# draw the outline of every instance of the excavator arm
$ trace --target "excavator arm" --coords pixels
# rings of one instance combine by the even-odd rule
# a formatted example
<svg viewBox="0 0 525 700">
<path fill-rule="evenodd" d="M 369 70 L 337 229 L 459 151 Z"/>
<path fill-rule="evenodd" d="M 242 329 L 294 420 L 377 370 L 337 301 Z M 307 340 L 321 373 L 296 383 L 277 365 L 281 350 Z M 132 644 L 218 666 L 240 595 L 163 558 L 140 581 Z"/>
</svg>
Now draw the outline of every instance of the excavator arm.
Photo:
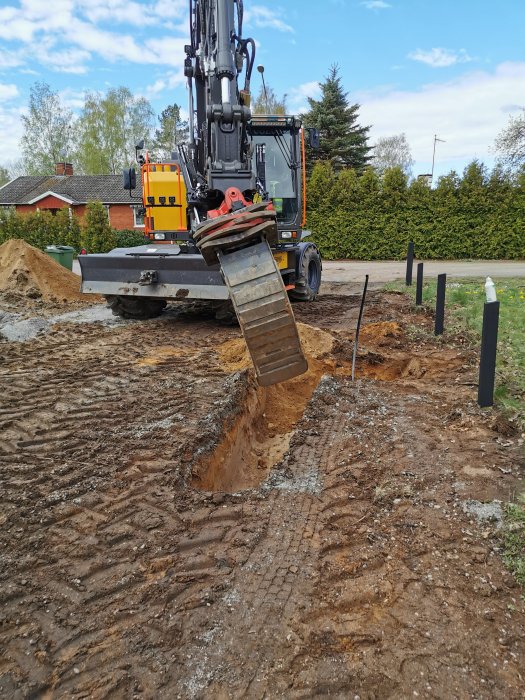
<svg viewBox="0 0 525 700">
<path fill-rule="evenodd" d="M 193 176 L 188 198 L 193 239 L 208 265 L 219 265 L 255 367 L 259 383 L 267 385 L 286 380 L 307 370 L 292 310 L 282 278 L 270 248 L 277 240 L 276 213 L 265 189 L 264 154 L 258 149 L 256 153 L 256 168 L 251 167 L 253 155 L 247 129 L 250 118 L 250 82 L 255 56 L 255 41 L 242 38 L 243 0 L 190 0 L 191 45 L 186 46 L 185 74 L 189 84 L 190 140 L 188 149 L 189 171 Z M 244 76 L 243 89 L 238 85 Z"/>
</svg>

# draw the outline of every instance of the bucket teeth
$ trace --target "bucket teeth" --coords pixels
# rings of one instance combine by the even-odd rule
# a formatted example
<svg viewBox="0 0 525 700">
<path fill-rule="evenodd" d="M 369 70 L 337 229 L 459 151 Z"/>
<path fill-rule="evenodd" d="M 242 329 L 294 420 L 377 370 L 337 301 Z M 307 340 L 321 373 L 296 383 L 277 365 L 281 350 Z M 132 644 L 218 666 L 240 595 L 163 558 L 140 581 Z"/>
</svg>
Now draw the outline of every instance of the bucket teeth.
<svg viewBox="0 0 525 700">
<path fill-rule="evenodd" d="M 270 212 L 259 204 L 242 210 L 239 214 L 222 216 L 204 223 L 193 236 L 207 263 L 212 264 L 218 261 L 254 365 L 259 385 L 266 386 L 284 381 L 307 371 L 308 365 L 303 353 L 293 313 L 283 281 L 268 242 L 276 233 L 275 212 Z"/>
</svg>

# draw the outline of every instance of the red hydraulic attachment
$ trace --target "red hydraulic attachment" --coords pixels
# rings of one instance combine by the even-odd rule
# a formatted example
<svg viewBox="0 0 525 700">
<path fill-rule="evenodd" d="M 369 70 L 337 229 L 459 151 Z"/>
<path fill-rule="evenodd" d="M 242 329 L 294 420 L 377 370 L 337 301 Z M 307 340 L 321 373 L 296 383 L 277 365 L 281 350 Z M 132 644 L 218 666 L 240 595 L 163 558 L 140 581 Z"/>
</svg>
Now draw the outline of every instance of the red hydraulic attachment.
<svg viewBox="0 0 525 700">
<path fill-rule="evenodd" d="M 244 337 L 253 362 L 259 384 L 266 386 L 286 380 L 305 372 L 308 366 L 302 350 L 297 329 L 282 277 L 270 248 L 277 240 L 277 228 L 276 213 L 271 202 L 248 203 L 238 189 L 231 187 L 226 191 L 224 203 L 217 209 L 208 213 L 208 219 L 199 225 L 193 235 L 196 244 L 208 265 L 219 264 Z"/>
<path fill-rule="evenodd" d="M 226 190 L 224 200 L 219 208 L 209 211 L 207 220 L 199 224 L 193 236 L 199 249 L 208 265 L 216 264 L 218 260 L 217 254 L 218 250 L 225 252 L 230 251 L 246 244 L 252 244 L 258 241 L 266 240 L 271 244 L 277 243 L 277 232 L 276 213 L 271 202 L 264 201 L 253 203 L 248 202 L 237 188 L 231 187 Z"/>
</svg>

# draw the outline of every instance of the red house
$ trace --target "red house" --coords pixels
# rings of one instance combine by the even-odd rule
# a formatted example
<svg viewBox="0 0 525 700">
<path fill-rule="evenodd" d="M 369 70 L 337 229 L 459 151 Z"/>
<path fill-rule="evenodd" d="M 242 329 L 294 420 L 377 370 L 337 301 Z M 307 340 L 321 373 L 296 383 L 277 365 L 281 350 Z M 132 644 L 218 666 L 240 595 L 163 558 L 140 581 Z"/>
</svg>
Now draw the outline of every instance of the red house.
<svg viewBox="0 0 525 700">
<path fill-rule="evenodd" d="M 139 210 L 142 206 L 141 199 L 140 178 L 137 178 L 137 189 L 130 195 L 128 191 L 123 189 L 122 177 L 118 175 L 74 175 L 72 165 L 68 163 L 57 163 L 55 167 L 57 173 L 53 176 L 20 176 L 0 188 L 0 207 L 13 207 L 21 214 L 45 209 L 55 214 L 61 208 L 69 207 L 80 219 L 84 215 L 86 204 L 90 201 L 97 200 L 102 202 L 107 208 L 110 225 L 116 229 L 144 229 L 144 222 Z"/>
</svg>

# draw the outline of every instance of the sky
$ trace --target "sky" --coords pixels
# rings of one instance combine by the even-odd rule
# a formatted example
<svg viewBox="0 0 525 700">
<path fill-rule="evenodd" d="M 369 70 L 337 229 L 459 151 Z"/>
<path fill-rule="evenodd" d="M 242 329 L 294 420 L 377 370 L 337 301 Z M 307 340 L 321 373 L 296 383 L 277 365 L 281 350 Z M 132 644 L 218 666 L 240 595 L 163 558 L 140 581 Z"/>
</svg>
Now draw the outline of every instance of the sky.
<svg viewBox="0 0 525 700">
<path fill-rule="evenodd" d="M 475 157 L 492 167 L 495 157 L 492 144 L 500 131 L 525 107 L 525 0 L 300 0 L 265 2 L 245 0 L 245 36 L 252 36 L 257 44 L 256 63 L 264 64 L 266 81 L 280 96 L 286 93 L 289 111 L 296 114 L 307 108 L 307 97 L 319 97 L 319 85 L 333 64 L 337 63 L 350 103 L 359 103 L 360 124 L 370 126 L 370 143 L 382 137 L 405 133 L 415 161 L 414 174 L 430 173 L 434 138 L 437 134 L 435 176 L 463 168 Z M 31 84 L 43 80 L 60 93 L 63 103 L 78 113 L 85 91 L 106 91 L 109 87 L 127 86 L 137 95 L 147 96 L 157 114 L 170 103 L 187 106 L 187 92 L 182 72 L 184 43 L 188 43 L 188 0 L 0 0 L 0 166 L 20 157 L 21 115 L 26 109 Z M 253 72 L 252 91 L 257 92 L 260 86 L 258 73 Z"/>
</svg>

